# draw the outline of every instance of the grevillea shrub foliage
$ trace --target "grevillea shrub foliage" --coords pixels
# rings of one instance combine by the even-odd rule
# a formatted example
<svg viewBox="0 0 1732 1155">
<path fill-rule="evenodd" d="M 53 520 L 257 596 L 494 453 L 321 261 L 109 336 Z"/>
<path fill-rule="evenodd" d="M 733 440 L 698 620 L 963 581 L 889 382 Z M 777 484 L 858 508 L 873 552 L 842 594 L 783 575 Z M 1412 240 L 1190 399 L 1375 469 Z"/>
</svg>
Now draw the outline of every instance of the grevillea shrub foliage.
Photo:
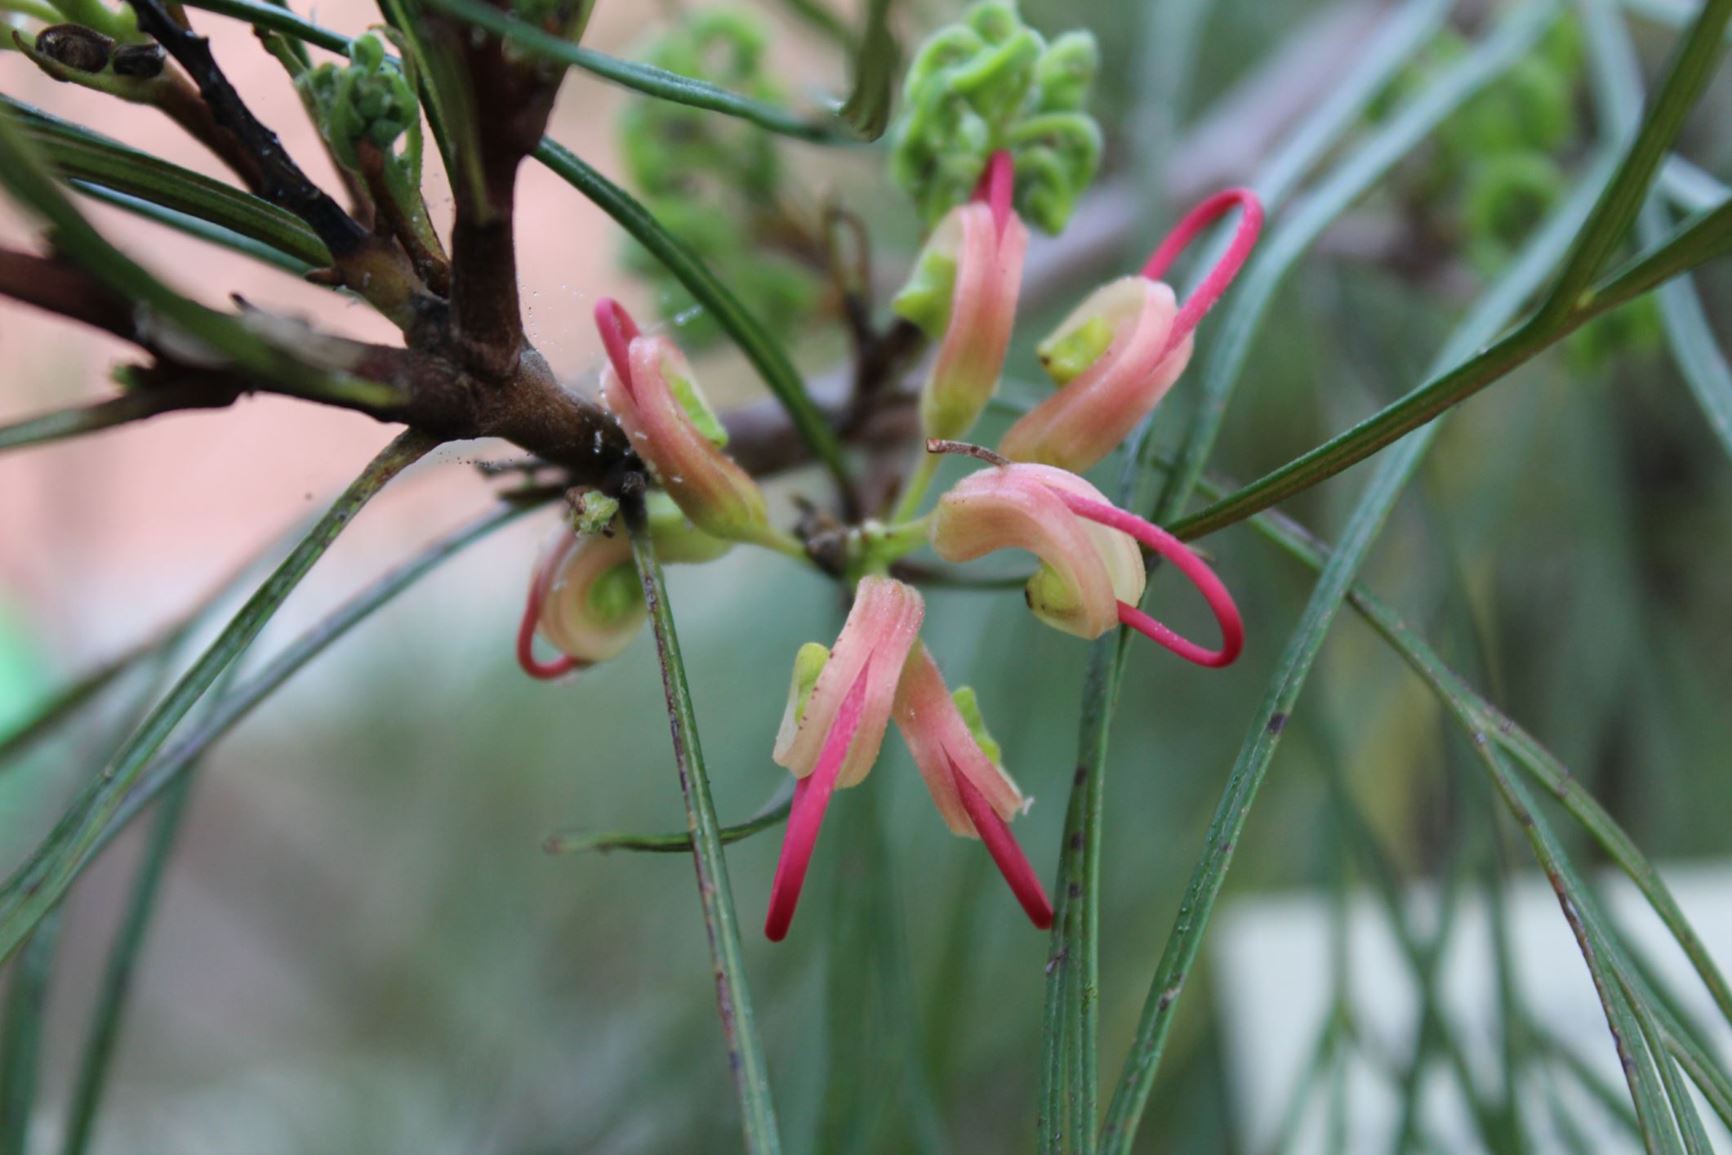
<svg viewBox="0 0 1732 1155">
<path fill-rule="evenodd" d="M 96 1133 L 133 967 L 194 769 L 206 749 L 333 640 L 428 570 L 496 527 L 540 510 L 548 539 L 526 573 L 515 658 L 552 711 L 595 686 L 642 634 L 653 636 L 688 823 L 683 834 L 556 836 L 549 848 L 673 850 L 691 853 L 741 1130 L 748 1150 L 980 1150 L 912 1045 L 891 1064 L 910 1118 L 889 1123 L 845 1104 L 879 1080 L 843 1029 L 854 952 L 878 974 L 871 1010 L 919 1036 L 963 1030 L 947 1009 L 920 1023 L 885 853 L 823 832 L 846 809 L 868 814 L 902 745 L 940 819 L 908 835 L 936 863 L 941 828 L 984 851 L 1010 893 L 971 892 L 947 922 L 1018 907 L 1032 925 L 997 946 L 1046 997 L 994 1002 L 1034 1043 L 1003 1062 L 1040 1093 L 988 1143 L 1084 1152 L 1132 1150 L 1233 855 L 1330 626 L 1346 604 L 1413 670 L 1466 741 L 1483 807 L 1439 879 L 1489 873 L 1498 894 L 1514 838 L 1528 841 L 1592 976 L 1626 1087 L 1592 1084 L 1612 1121 L 1654 1151 L 1698 1153 L 1711 1143 L 1699 1102 L 1732 1127 L 1732 1080 L 1577 872 L 1582 838 L 1631 878 L 1695 973 L 1691 1006 L 1732 1022 L 1732 991 L 1651 863 L 1556 757 L 1459 674 L 1357 572 L 1452 409 L 1578 333 L 1572 367 L 1604 373 L 1665 335 L 1711 430 L 1732 449 L 1732 381 L 1688 274 L 1732 248 L 1732 209 L 1719 182 L 1678 155 L 1679 135 L 1718 61 L 1732 0 L 1704 0 L 1680 26 L 1649 96 L 1615 3 L 1395 4 L 1292 102 L 1269 97 L 1308 65 L 1278 46 L 1221 115 L 1254 149 L 1218 127 L 1175 150 L 1147 144 L 1148 116 L 1101 125 L 1097 89 L 1133 39 L 1158 44 L 1149 97 L 1169 123 L 1206 48 L 1197 4 L 1086 6 L 1098 28 L 1049 28 L 1000 0 L 949 11 L 869 0 L 849 19 L 805 0 L 778 14 L 692 4 L 655 26 L 628 60 L 587 45 L 594 0 L 381 0 L 376 25 L 350 40 L 290 7 L 248 0 L 0 0 L 18 58 L 58 81 L 161 111 L 227 170 L 215 181 L 7 95 L 0 111 L 0 185 L 37 230 L 34 248 L 0 249 L 0 294 L 130 344 L 111 398 L 0 427 L 0 449 L 17 449 L 264 391 L 365 413 L 402 431 L 135 722 L 0 888 L 0 955 L 16 959 L 0 1060 L 0 1155 L 19 1153 L 52 1101 L 34 1090 L 61 903 L 118 833 L 148 809 L 156 822 L 65 1105 L 65 1150 L 82 1153 Z M 1359 252 L 1394 227 L 1383 273 L 1438 289 L 1461 320 L 1418 384 L 1350 427 L 1238 488 L 1209 471 L 1255 336 L 1289 273 L 1324 237 Z M 1231 768 L 1187 767 L 1186 780 L 1223 783 L 1213 820 L 1178 821 L 1169 832 L 1202 850 L 1184 887 L 1140 883 L 1135 910 L 1179 909 L 1139 1015 L 1113 1034 L 1130 1049 L 1105 1103 L 1100 1085 L 1106 738 L 1121 700 L 1161 710 L 1128 662 L 1144 641 L 1165 684 L 1245 731 Z M 730 567 L 747 550 L 837 589 L 840 624 L 789 653 L 785 710 L 749 757 L 789 772 L 782 791 L 751 821 L 722 825 L 706 761 L 699 722 L 708 687 L 688 681 L 663 565 Z M 483 471 L 500 507 L 392 571 L 262 666 L 239 664 L 265 623 L 369 498 L 436 445 L 481 439 L 507 442 L 518 456 Z M 1528 1101 L 1561 1060 L 1503 973 L 1504 1088 L 1488 1092 L 1460 1060 L 1432 983 L 1442 946 L 1413 932 L 1396 869 L 1339 776 L 1329 790 L 1343 912 L 1351 870 L 1383 898 L 1424 1007 L 1393 1150 L 1429 1145 L 1417 1104 L 1435 1053 L 1452 1052 L 1486 1150 L 1514 1151 L 1573 1123 Z M 516 257 L 518 176 L 542 164 L 621 226 L 621 274 L 649 282 L 660 318 L 640 317 L 606 294 L 588 312 L 600 371 L 581 381 L 558 380 L 526 330 Z M 239 301 L 214 307 L 135 260 L 91 222 L 86 203 L 105 202 L 369 305 L 402 339 L 365 342 Z M 992 693 L 971 688 L 940 627 L 959 586 L 979 601 L 1016 598 L 1088 667 L 1081 684 L 1030 661 L 1015 680 L 1080 730 L 1077 757 L 1062 768 L 1030 764 Z M 786 1136 L 775 1050 L 766 1051 L 747 966 L 779 974 L 822 945 L 833 1019 L 819 1138 Z M 624 187 L 547 133 L 557 93 L 574 69 L 631 90 L 618 130 Z M 1234 599 L 1252 571 L 1189 543 L 1249 529 L 1318 573 L 1296 624 L 1275 598 Z M 263 65 L 286 74 L 340 182 L 318 186 L 229 78 Z M 0 749 L 9 758 L 85 709 L 128 669 L 175 654 L 202 616 L 70 687 Z M 872 894 L 870 948 L 835 918 L 795 917 L 809 872 L 831 854 L 848 890 Z M 1358 498 L 1331 544 L 1276 507 L 1363 461 Z M 782 74 L 793 21 L 838 60 L 834 99 Z M 1310 1072 L 1339 1071 L 1364 1047 L 1341 979 Z M 748 363 L 775 403 L 718 408 L 699 379 Z M 736 887 L 725 845 L 780 834 L 773 876 Z M 199 25 L 239 19 L 257 31 L 256 61 L 217 60 Z M 1288 445 L 1287 406 L 1234 408 L 1259 446 Z M 1031 836 L 1022 781 L 1068 797 L 1062 821 Z M 746 661 L 737 672 L 757 701 L 782 701 L 782 678 Z M 694 581 L 679 614 L 727 613 Z M 1643 344 L 1623 307 L 1654 309 Z M 841 370 L 807 363 L 847 341 Z M 429 189 L 429 142 L 450 184 Z M 1232 175 L 1200 182 L 1171 159 Z M 1341 36 L 1340 20 L 1294 36 Z"/>
</svg>

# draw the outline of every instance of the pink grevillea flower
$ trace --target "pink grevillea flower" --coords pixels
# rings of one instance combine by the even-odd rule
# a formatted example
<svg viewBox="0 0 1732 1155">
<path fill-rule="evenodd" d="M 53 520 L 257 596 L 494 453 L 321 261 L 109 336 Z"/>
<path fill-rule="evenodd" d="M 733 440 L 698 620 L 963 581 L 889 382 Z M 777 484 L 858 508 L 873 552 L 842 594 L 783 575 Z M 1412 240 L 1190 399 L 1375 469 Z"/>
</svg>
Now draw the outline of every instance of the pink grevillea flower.
<svg viewBox="0 0 1732 1155">
<path fill-rule="evenodd" d="M 889 578 L 869 575 L 859 583 L 854 604 L 832 651 L 815 644 L 803 647 L 796 663 L 787 712 L 774 748 L 773 759 L 796 775 L 795 795 L 774 880 L 765 930 L 771 940 L 780 941 L 787 933 L 832 791 L 860 783 L 877 759 L 895 701 L 897 686 L 923 617 L 923 600 L 914 588 Z"/>
<path fill-rule="evenodd" d="M 971 692 L 963 690 L 954 698 L 924 645 L 917 645 L 907 660 L 896 695 L 895 719 L 942 817 L 955 834 L 982 840 L 1030 920 L 1043 930 L 1051 925 L 1054 911 L 1041 882 L 1009 829 L 1008 822 L 1025 808 L 1024 796 L 998 762 L 998 750 L 980 723 Z M 965 705 L 974 718 L 964 716 Z"/>
<path fill-rule="evenodd" d="M 1013 176 L 1010 153 L 1001 151 L 992 155 L 972 202 L 952 209 L 938 224 L 924 248 L 909 283 L 891 303 L 894 310 L 941 344 L 919 402 L 922 424 L 927 437 L 958 438 L 971 428 L 997 387 L 1015 316 L 1029 232 L 1012 209 Z"/>
<path fill-rule="evenodd" d="M 537 679 L 553 679 L 617 655 L 629 644 L 644 620 L 645 610 L 628 540 L 624 534 L 579 536 L 562 523 L 543 548 L 534 569 L 517 638 L 517 658 L 524 671 Z M 535 640 L 538 630 L 561 656 L 545 662 L 535 654 Z"/>
<path fill-rule="evenodd" d="M 1234 661 L 1243 647 L 1243 623 L 1231 596 L 1212 570 L 1180 541 L 1157 526 L 1113 506 L 1091 484 L 1059 468 L 1029 463 L 1014 463 L 979 471 L 962 480 L 939 501 L 930 528 L 935 552 L 950 561 L 968 561 L 1001 548 L 1022 548 L 1034 554 L 1042 565 L 1026 588 L 1028 604 L 1037 617 L 1063 631 L 1090 638 L 1099 636 L 1118 623 L 1128 625 L 1185 659 L 1204 666 L 1221 667 Z M 1184 638 L 1137 608 L 1146 580 L 1139 544 L 1167 559 L 1197 587 L 1217 620 L 1223 640 L 1215 651 Z"/>
<path fill-rule="evenodd" d="M 688 362 L 678 348 L 664 337 L 641 335 L 628 313 L 614 300 L 602 299 L 594 314 L 610 362 L 602 373 L 602 399 L 629 436 L 634 449 L 650 468 L 660 484 L 698 528 L 718 538 L 766 542 L 781 536 L 769 526 L 763 495 L 754 480 L 725 453 L 727 434 L 700 392 Z"/>
<path fill-rule="evenodd" d="M 1264 218 L 1260 202 L 1249 189 L 1235 188 L 1213 195 L 1188 213 L 1154 252 L 1139 276 L 1121 278 L 1094 291 L 1036 350 L 1060 389 L 1016 422 L 1001 440 L 1000 451 L 1012 460 L 1040 462 L 1079 472 L 1088 469 L 1110 453 L 1161 400 L 1189 363 L 1194 329 L 1232 281 L 1257 239 Z M 1238 228 L 1226 253 L 1182 306 L 1171 287 L 1161 281 L 1171 264 L 1202 229 L 1237 206 L 1241 211 Z"/>
</svg>

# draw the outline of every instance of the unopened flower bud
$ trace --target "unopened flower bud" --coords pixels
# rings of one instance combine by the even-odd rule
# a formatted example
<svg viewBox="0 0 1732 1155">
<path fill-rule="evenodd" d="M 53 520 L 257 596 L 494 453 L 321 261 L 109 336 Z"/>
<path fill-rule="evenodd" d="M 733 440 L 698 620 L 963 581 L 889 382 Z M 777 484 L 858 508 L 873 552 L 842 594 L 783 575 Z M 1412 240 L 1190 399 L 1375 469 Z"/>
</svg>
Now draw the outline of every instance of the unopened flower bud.
<svg viewBox="0 0 1732 1155">
<path fill-rule="evenodd" d="M 1001 185 L 1000 204 L 986 198 L 951 210 L 931 235 L 908 283 L 892 302 L 892 309 L 942 344 L 921 393 L 920 411 L 925 437 L 947 439 L 962 437 L 973 425 L 996 389 L 1013 325 L 1029 233 L 1009 207 L 1009 155 L 999 152 L 988 167 L 987 182 L 997 177 Z M 1003 166 L 1002 173 L 993 173 L 992 166 Z"/>
<path fill-rule="evenodd" d="M 725 453 L 727 433 L 706 401 L 682 352 L 665 337 L 640 335 L 617 303 L 606 299 L 597 306 L 597 318 L 610 359 L 602 374 L 602 400 L 630 437 L 633 448 L 654 473 L 656 480 L 701 531 L 723 539 L 769 542 L 781 537 L 769 524 L 763 495 L 755 481 Z"/>
</svg>

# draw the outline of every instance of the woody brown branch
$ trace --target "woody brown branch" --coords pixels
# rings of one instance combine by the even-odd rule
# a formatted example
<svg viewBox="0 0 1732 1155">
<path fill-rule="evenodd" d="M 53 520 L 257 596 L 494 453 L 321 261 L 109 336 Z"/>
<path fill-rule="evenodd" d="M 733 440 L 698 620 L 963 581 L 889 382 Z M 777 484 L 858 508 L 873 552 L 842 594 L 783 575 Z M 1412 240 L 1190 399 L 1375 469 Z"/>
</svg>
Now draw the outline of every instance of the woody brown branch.
<svg viewBox="0 0 1732 1155">
<path fill-rule="evenodd" d="M 256 118 L 217 63 L 206 40 L 173 18 L 159 0 L 129 0 L 137 15 L 139 28 L 156 39 L 192 79 L 219 133 L 226 133 L 250 160 L 244 163 L 256 193 L 304 221 L 324 242 L 344 285 L 362 296 L 403 329 L 409 330 L 426 314 L 429 295 L 407 256 L 394 240 L 379 237 L 359 223 L 300 169 L 274 132 Z"/>
<path fill-rule="evenodd" d="M 496 376 L 509 375 L 526 347 L 515 259 L 514 208 L 517 175 L 522 161 L 537 147 L 547 124 L 563 73 L 508 55 L 501 40 L 462 22 L 428 13 L 430 32 L 463 63 L 474 110 L 472 138 L 459 143 L 472 154 L 479 182 L 453 178 L 455 205 L 451 260 L 451 329 L 457 354 L 478 371 Z"/>
</svg>

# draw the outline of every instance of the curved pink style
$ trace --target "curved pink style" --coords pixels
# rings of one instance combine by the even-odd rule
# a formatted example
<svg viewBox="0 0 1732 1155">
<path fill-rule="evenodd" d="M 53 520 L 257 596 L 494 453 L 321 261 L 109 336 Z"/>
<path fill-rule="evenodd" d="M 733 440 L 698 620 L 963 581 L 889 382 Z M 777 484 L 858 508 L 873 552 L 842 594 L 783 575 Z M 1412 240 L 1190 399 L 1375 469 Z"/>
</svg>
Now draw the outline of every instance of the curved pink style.
<svg viewBox="0 0 1732 1155">
<path fill-rule="evenodd" d="M 1191 581 L 1205 599 L 1221 630 L 1222 642 L 1219 650 L 1210 650 L 1183 637 L 1134 606 L 1121 601 L 1118 608 L 1120 621 L 1186 660 L 1206 667 L 1217 668 L 1231 664 L 1243 650 L 1244 634 L 1242 618 L 1228 590 L 1213 570 L 1185 545 L 1162 528 L 1106 503 L 1072 492 L 1060 492 L 1061 499 L 1075 514 L 1132 536 L 1170 562 Z"/>
<path fill-rule="evenodd" d="M 1035 926 L 1043 930 L 1051 927 L 1054 915 L 1053 908 L 1040 880 L 1003 819 L 992 808 L 983 795 L 967 777 L 952 767 L 962 802 L 988 851 L 1023 909 Z"/>
<path fill-rule="evenodd" d="M 790 927 L 824 817 L 847 754 L 863 718 L 871 663 L 869 659 L 861 668 L 845 696 L 827 736 L 814 771 L 796 783 L 788 822 L 773 881 L 765 925 L 765 935 L 772 941 L 783 941 Z"/>
<path fill-rule="evenodd" d="M 1197 205 L 1178 222 L 1151 255 L 1142 270 L 1142 275 L 1152 281 L 1160 281 L 1176 259 L 1203 229 L 1235 208 L 1242 210 L 1239 223 L 1227 251 L 1180 308 L 1168 339 L 1168 349 L 1174 348 L 1194 330 L 1203 317 L 1221 297 L 1244 264 L 1260 233 L 1264 219 L 1264 210 L 1255 192 L 1245 186 L 1219 191 Z"/>
<path fill-rule="evenodd" d="M 1019 902 L 1034 923 L 1043 929 L 1051 925 L 1052 907 L 1044 889 L 1011 832 L 1007 822 L 1023 809 L 1023 796 L 1000 767 L 981 749 L 926 648 L 918 644 L 904 667 L 897 694 L 896 721 L 940 813 L 954 834 L 981 838 Z"/>
<path fill-rule="evenodd" d="M 558 555 L 539 563 L 530 585 L 516 640 L 516 655 L 521 668 L 528 676 L 541 680 L 554 680 L 581 668 L 585 664 L 566 654 L 545 663 L 535 655 L 534 641 L 545 603 L 558 567 Z"/>
</svg>

